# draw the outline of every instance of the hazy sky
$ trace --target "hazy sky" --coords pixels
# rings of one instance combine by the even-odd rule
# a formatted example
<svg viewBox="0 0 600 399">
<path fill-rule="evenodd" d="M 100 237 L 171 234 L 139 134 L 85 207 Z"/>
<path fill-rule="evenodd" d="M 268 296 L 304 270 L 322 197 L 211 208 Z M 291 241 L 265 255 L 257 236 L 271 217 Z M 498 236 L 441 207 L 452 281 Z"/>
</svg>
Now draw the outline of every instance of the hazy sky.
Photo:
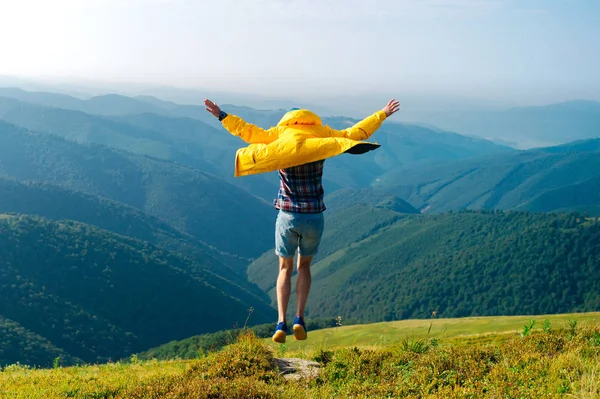
<svg viewBox="0 0 600 399">
<path fill-rule="evenodd" d="M 426 95 L 430 93 L 532 100 L 537 101 L 576 98 L 600 99 L 600 0 L 592 0 L 213 0 L 0 0 L 0 74 L 26 76 L 71 77 L 159 84 L 294 96 L 304 96 L 314 93 L 340 95 L 368 92 L 412 92 Z"/>
</svg>

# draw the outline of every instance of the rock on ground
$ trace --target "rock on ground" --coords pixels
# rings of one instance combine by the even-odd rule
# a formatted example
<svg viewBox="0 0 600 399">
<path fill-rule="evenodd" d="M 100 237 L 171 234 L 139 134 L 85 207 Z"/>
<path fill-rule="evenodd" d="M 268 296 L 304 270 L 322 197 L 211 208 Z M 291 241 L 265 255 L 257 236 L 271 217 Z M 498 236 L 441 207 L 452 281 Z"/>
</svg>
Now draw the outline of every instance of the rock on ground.
<svg viewBox="0 0 600 399">
<path fill-rule="evenodd" d="M 275 362 L 281 373 L 287 379 L 294 379 L 298 380 L 304 378 L 313 378 L 318 376 L 320 365 L 318 362 L 310 361 L 305 359 L 295 358 L 274 358 Z"/>
</svg>

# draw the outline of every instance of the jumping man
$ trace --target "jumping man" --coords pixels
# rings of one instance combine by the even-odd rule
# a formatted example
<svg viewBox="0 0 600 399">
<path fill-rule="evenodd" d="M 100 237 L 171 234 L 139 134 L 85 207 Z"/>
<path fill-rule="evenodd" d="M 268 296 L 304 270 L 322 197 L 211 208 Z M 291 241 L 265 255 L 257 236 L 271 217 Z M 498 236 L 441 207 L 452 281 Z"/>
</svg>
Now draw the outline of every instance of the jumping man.
<svg viewBox="0 0 600 399">
<path fill-rule="evenodd" d="M 291 282 L 295 254 L 298 249 L 296 293 L 297 308 L 293 324 L 294 339 L 304 341 L 307 337 L 304 315 L 311 284 L 310 264 L 314 256 L 318 251 L 324 228 L 324 191 L 322 185 L 323 168 L 325 159 L 345 152 L 357 154 L 377 148 L 379 145 L 362 142 L 371 136 L 381 125 L 383 121 L 399 110 L 399 102 L 393 99 L 382 109 L 353 126 L 343 130 L 335 130 L 323 125 L 320 118 L 308 110 L 293 109 L 284 115 L 277 126 L 266 130 L 244 121 L 239 117 L 225 113 L 218 105 L 207 99 L 205 103 L 206 110 L 219 119 L 227 131 L 251 144 L 237 152 L 235 176 L 239 176 L 278 170 L 280 185 L 278 195 L 274 202 L 275 208 L 279 210 L 275 226 L 275 252 L 279 259 L 279 273 L 277 284 L 278 322 L 272 340 L 278 343 L 285 343 L 288 332 L 286 315 L 291 292 Z"/>
</svg>

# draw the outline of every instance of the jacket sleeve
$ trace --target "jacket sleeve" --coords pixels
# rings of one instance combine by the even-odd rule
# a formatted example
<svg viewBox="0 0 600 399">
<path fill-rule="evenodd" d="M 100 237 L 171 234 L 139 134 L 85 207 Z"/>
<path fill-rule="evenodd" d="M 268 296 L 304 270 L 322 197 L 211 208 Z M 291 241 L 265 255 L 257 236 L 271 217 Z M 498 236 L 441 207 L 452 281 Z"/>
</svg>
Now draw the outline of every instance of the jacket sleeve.
<svg viewBox="0 0 600 399">
<path fill-rule="evenodd" d="M 261 143 L 268 144 L 274 141 L 278 138 L 278 130 L 276 127 L 266 130 L 252 124 L 246 122 L 242 119 L 234 115 L 228 115 L 222 122 L 223 127 L 233 135 L 239 137 L 246 142 L 251 144 L 256 143 Z"/>
<path fill-rule="evenodd" d="M 381 125 L 387 117 L 384 111 L 381 110 L 364 119 L 350 128 L 339 130 L 330 129 L 329 133 L 331 137 L 341 137 L 359 141 L 368 139 Z"/>
</svg>

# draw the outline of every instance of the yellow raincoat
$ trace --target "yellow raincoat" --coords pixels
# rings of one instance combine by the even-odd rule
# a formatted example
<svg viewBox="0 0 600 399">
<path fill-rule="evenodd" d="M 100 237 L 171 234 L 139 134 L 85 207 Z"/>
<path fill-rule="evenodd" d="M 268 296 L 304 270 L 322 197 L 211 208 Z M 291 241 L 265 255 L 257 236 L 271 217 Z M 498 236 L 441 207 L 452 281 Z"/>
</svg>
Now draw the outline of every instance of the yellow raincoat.
<svg viewBox="0 0 600 399">
<path fill-rule="evenodd" d="M 234 177 L 275 171 L 336 156 L 345 152 L 355 154 L 360 154 L 378 148 L 379 144 L 361 141 L 370 137 L 381 125 L 386 118 L 384 110 L 377 112 L 351 127 L 343 130 L 335 130 L 327 126 L 323 126 L 321 119 L 315 114 L 307 110 L 294 110 L 286 113 L 275 127 L 266 130 L 249 123 L 234 115 L 229 115 L 222 121 L 222 125 L 232 134 L 239 137 L 250 145 L 240 149 L 236 152 Z"/>
</svg>

